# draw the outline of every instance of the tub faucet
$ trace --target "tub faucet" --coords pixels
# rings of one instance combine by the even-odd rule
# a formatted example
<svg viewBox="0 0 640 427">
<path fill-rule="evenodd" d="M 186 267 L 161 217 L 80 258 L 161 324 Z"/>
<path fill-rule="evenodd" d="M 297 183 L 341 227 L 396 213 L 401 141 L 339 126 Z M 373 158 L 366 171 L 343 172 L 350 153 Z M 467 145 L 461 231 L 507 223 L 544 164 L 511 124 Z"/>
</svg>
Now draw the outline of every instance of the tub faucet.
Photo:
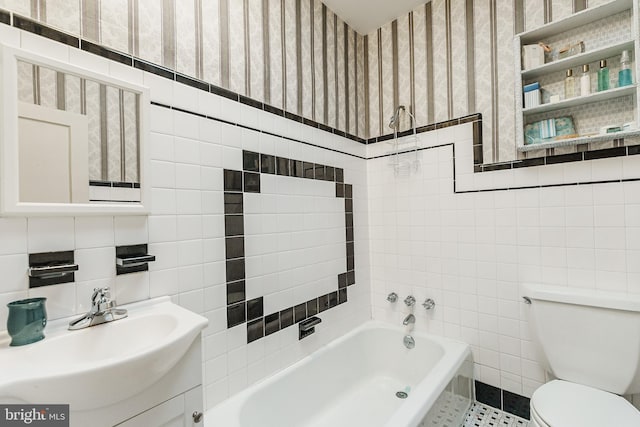
<svg viewBox="0 0 640 427">
<path fill-rule="evenodd" d="M 415 324 L 415 316 L 412 314 L 408 314 L 404 320 L 403 323 L 403 325 Z"/>
<path fill-rule="evenodd" d="M 115 308 L 116 302 L 111 299 L 110 290 L 107 286 L 103 288 L 95 288 L 91 298 L 91 306 L 90 311 L 81 317 L 70 322 L 68 329 L 71 330 L 83 329 L 88 327 L 121 319 L 127 317 L 127 310 Z"/>
</svg>

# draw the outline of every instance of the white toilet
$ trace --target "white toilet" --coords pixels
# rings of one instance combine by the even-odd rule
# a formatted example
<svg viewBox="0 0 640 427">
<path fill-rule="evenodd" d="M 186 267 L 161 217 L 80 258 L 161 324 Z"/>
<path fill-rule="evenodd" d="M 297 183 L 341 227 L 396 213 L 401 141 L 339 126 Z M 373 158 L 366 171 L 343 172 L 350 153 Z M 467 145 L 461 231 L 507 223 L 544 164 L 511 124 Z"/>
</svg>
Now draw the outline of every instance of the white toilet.
<svg viewBox="0 0 640 427">
<path fill-rule="evenodd" d="M 528 305 L 529 323 L 547 369 L 558 379 L 548 382 L 534 392 L 530 402 L 531 418 L 530 427 L 640 427 L 640 412 L 620 395 L 640 393 L 640 297 L 544 285 L 523 285 L 523 297 L 532 304 Z"/>
</svg>

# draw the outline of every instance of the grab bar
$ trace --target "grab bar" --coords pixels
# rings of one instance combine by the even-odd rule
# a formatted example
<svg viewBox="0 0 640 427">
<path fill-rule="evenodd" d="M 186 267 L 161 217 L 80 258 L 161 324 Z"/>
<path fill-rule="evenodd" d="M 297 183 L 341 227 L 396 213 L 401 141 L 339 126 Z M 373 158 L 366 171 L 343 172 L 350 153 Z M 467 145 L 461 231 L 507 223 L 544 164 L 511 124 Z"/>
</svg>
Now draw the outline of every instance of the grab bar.
<svg viewBox="0 0 640 427">
<path fill-rule="evenodd" d="M 120 266 L 126 266 L 131 267 L 141 265 L 144 263 L 152 262 L 156 260 L 154 255 L 141 255 L 143 256 L 123 257 L 116 257 L 116 264 Z"/>
<path fill-rule="evenodd" d="M 40 266 L 36 267 L 29 267 L 28 272 L 29 277 L 37 278 L 47 278 L 60 277 L 75 271 L 79 270 L 78 264 L 65 264 L 61 265 Z"/>
<path fill-rule="evenodd" d="M 143 271 L 148 271 L 148 263 L 156 260 L 155 256 L 148 253 L 148 244 L 137 244 L 139 245 L 117 246 L 116 249 L 116 274 L 118 275 L 138 272 Z"/>
</svg>

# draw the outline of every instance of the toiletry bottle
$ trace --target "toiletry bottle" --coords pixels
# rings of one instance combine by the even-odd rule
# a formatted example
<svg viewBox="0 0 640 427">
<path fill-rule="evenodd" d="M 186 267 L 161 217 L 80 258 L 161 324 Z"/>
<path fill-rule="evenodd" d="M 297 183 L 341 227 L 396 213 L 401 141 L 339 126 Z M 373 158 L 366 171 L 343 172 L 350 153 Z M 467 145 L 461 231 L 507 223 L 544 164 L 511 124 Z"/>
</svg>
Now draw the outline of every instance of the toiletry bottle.
<svg viewBox="0 0 640 427">
<path fill-rule="evenodd" d="M 575 97 L 575 78 L 573 77 L 573 73 L 572 69 L 568 69 L 566 72 L 566 76 L 564 82 L 565 99 L 569 99 Z"/>
<path fill-rule="evenodd" d="M 609 71 L 606 60 L 600 60 L 600 68 L 597 75 L 598 77 L 598 82 L 597 91 L 604 91 L 609 89 Z"/>
<path fill-rule="evenodd" d="M 582 74 L 580 78 L 580 84 L 581 90 L 580 95 L 583 96 L 589 95 L 591 92 L 591 83 L 589 71 L 589 66 L 590 65 L 586 64 L 582 66 Z"/>
<path fill-rule="evenodd" d="M 618 74 L 618 87 L 628 86 L 632 84 L 632 77 L 631 66 L 629 52 L 630 51 L 624 50 L 621 56 L 621 68 Z"/>
</svg>

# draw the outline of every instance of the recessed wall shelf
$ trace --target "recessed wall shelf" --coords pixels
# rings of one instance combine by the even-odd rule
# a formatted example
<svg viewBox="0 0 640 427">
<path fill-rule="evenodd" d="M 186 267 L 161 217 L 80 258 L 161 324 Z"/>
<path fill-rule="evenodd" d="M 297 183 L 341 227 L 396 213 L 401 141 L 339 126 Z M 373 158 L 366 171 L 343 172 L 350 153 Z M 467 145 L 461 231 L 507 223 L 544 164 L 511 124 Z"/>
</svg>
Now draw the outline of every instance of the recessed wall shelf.
<svg viewBox="0 0 640 427">
<path fill-rule="evenodd" d="M 523 32 L 517 35 L 521 40 L 523 44 L 536 43 L 549 36 L 568 31 L 621 12 L 633 8 L 633 4 L 632 0 L 615 0 L 592 8 L 588 8 L 584 10 L 569 16 L 566 18 L 551 22 L 533 30 Z"/>
<path fill-rule="evenodd" d="M 614 56 L 620 55 L 623 50 L 632 50 L 634 46 L 634 40 L 626 40 L 626 41 L 606 46 L 576 55 L 555 61 L 547 63 L 541 66 L 521 71 L 522 77 L 527 81 L 543 75 L 551 73 L 565 70 L 594 62 Z"/>
<path fill-rule="evenodd" d="M 626 123 L 640 123 L 639 93 L 640 87 L 637 83 L 640 76 L 638 60 L 640 56 L 638 20 L 640 6 L 636 0 L 614 0 L 597 6 L 591 7 L 564 18 L 518 34 L 514 38 L 516 147 L 518 152 L 524 152 L 589 143 L 587 150 L 598 150 L 606 147 L 592 144 L 639 136 L 638 129 L 602 135 L 596 133 L 605 126 L 621 126 Z M 576 135 L 590 135 L 525 145 L 525 126 L 544 120 L 557 119 L 561 117 L 572 117 Z M 582 41 L 587 51 L 525 70 L 522 69 L 522 54 L 523 46 L 541 42 L 550 43 L 555 50 Z M 562 98 L 558 102 L 535 105 L 535 96 L 530 108 L 524 108 L 524 85 L 538 82 L 546 100 L 553 95 Z M 590 88 L 587 95 L 565 98 L 566 83 L 564 71 L 573 70 L 573 89 L 578 95 L 582 92 L 580 83 L 582 68 L 584 64 L 591 65 L 589 72 Z M 617 87 L 622 51 L 628 52 L 632 58 L 632 75 L 634 84 Z M 597 91 L 598 63 L 605 59 L 609 68 L 609 90 Z"/>
<path fill-rule="evenodd" d="M 553 140 L 548 142 L 531 144 L 518 147 L 518 151 L 525 152 L 543 149 L 562 147 L 588 143 L 601 142 L 624 138 L 636 137 L 640 136 L 640 130 L 633 130 L 631 131 L 624 131 L 600 135 L 584 136 L 557 140 Z"/>
<path fill-rule="evenodd" d="M 522 110 L 523 114 L 530 114 L 539 113 L 557 110 L 606 100 L 635 94 L 637 89 L 637 84 L 627 86 L 594 93 L 584 96 L 579 96 L 553 103 L 542 104 L 536 107 L 526 108 Z"/>
</svg>

